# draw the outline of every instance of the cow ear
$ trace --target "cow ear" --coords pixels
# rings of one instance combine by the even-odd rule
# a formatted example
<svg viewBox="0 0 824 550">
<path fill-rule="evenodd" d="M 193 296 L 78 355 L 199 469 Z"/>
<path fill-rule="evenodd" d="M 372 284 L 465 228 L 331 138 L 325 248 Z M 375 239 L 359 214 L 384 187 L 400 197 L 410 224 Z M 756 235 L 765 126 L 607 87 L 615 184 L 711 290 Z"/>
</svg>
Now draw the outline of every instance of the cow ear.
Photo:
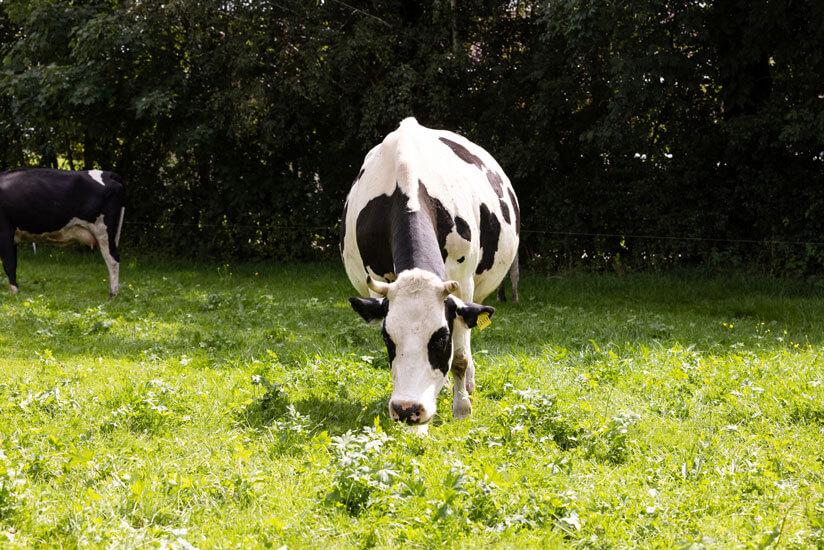
<svg viewBox="0 0 824 550">
<path fill-rule="evenodd" d="M 483 313 L 487 313 L 490 317 L 495 311 L 495 307 L 483 305 L 469 302 L 471 303 L 459 303 L 457 309 L 457 316 L 463 319 L 466 324 L 470 328 L 474 328 L 477 324 L 478 316 Z"/>
<path fill-rule="evenodd" d="M 366 321 L 370 323 L 379 321 L 386 317 L 388 310 L 388 299 L 384 298 L 368 298 L 350 297 L 349 300 L 354 310 Z"/>
</svg>

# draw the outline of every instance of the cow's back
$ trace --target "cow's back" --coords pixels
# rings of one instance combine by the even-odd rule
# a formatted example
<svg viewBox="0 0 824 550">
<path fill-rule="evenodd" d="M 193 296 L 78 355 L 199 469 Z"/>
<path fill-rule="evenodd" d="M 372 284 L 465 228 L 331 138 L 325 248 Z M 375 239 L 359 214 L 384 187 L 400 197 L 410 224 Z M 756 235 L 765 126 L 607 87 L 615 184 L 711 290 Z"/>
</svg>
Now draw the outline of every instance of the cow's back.
<svg viewBox="0 0 824 550">
<path fill-rule="evenodd" d="M 518 244 L 519 224 L 518 202 L 508 179 L 496 161 L 482 148 L 451 132 L 422 127 L 413 119 L 406 119 L 376 147 L 369 152 L 347 199 L 342 222 L 341 251 L 350 281 L 362 295 L 367 296 L 366 275 L 388 280 L 392 275 L 371 270 L 367 260 L 379 256 L 391 258 L 394 244 L 390 242 L 392 231 L 392 207 L 401 199 L 408 210 L 422 210 L 435 230 L 446 278 L 460 281 L 473 280 L 475 286 L 474 299 L 480 301 L 497 287 L 514 259 Z"/>
<path fill-rule="evenodd" d="M 107 171 L 71 171 L 43 168 L 13 170 L 0 175 L 0 207 L 13 226 L 32 233 L 40 233 L 57 230 L 74 218 L 92 222 L 101 213 L 104 203 L 113 196 L 123 196 L 123 186 L 118 175 Z"/>
</svg>

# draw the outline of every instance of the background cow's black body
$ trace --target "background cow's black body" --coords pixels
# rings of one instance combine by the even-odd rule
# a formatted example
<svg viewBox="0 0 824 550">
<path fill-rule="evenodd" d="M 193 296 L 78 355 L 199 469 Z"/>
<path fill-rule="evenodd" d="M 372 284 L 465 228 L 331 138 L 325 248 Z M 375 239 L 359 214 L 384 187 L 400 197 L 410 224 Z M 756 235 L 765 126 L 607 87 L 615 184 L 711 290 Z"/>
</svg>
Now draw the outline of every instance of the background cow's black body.
<svg viewBox="0 0 824 550">
<path fill-rule="evenodd" d="M 77 239 L 92 245 L 98 243 L 110 273 L 110 294 L 117 294 L 119 269 L 118 231 L 121 220 L 124 188 L 119 176 L 112 172 L 98 170 L 77 172 L 52 169 L 22 169 L 0 174 L 0 255 L 12 292 L 16 292 L 16 243 L 25 241 L 58 243 Z"/>
</svg>

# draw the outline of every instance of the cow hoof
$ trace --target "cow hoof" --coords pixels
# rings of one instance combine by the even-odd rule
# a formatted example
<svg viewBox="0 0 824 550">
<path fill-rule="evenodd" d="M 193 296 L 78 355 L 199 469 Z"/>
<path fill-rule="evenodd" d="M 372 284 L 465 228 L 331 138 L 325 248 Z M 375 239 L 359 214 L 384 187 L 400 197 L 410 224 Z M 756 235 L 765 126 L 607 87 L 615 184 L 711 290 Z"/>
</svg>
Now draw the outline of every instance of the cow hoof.
<svg viewBox="0 0 824 550">
<path fill-rule="evenodd" d="M 469 398 L 467 397 L 465 398 L 455 398 L 453 402 L 453 418 L 456 420 L 460 420 L 465 419 L 471 416 L 472 412 L 472 404 Z"/>
<path fill-rule="evenodd" d="M 10 285 L 10 294 L 13 295 L 18 293 L 18 287 L 14 285 Z"/>
</svg>

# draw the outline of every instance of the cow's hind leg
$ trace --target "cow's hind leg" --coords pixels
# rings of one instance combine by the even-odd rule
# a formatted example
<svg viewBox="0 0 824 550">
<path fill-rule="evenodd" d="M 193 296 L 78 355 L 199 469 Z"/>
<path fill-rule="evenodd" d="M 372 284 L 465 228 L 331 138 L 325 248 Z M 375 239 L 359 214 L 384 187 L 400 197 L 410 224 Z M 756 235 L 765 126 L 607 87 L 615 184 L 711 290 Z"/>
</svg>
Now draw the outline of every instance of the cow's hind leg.
<svg viewBox="0 0 824 550">
<path fill-rule="evenodd" d="M 109 297 L 115 297 L 119 292 L 119 252 L 117 247 L 114 243 L 115 239 L 116 227 L 112 227 L 108 225 L 103 221 L 105 219 L 102 214 L 94 224 L 90 224 L 89 229 L 93 234 L 98 243 L 101 254 L 108 269 L 110 290 Z"/>
<path fill-rule="evenodd" d="M 119 256 L 116 246 L 113 246 L 113 237 L 109 238 L 109 231 L 104 231 L 100 234 L 96 235 L 100 248 L 101 254 L 106 264 L 109 274 L 109 279 L 110 289 L 109 298 L 113 297 L 119 294 Z"/>
<path fill-rule="evenodd" d="M 518 289 L 519 277 L 519 260 L 517 252 L 514 260 L 509 271 L 509 272 L 512 289 L 513 302 L 518 303 L 519 301 Z"/>
<path fill-rule="evenodd" d="M 101 253 L 107 266 L 110 277 L 110 297 L 116 296 L 119 292 L 119 270 L 120 256 L 118 243 L 123 220 L 124 208 L 122 208 L 121 196 L 117 195 L 110 198 L 104 209 L 102 222 L 103 236 L 97 236 L 100 247 Z"/>
<path fill-rule="evenodd" d="M 516 304 L 519 300 L 518 293 L 519 269 L 519 260 L 517 254 L 509 270 L 510 281 L 512 288 L 513 300 Z M 504 277 L 499 286 L 497 292 L 497 300 L 500 302 L 507 302 L 506 293 L 506 277 Z"/>
<path fill-rule="evenodd" d="M 15 230 L 10 224 L 1 211 L 0 213 L 0 261 L 2 261 L 3 267 L 9 281 L 10 289 L 10 294 L 17 294 L 18 288 L 16 279 L 17 247 L 14 243 L 14 236 Z"/>
</svg>

